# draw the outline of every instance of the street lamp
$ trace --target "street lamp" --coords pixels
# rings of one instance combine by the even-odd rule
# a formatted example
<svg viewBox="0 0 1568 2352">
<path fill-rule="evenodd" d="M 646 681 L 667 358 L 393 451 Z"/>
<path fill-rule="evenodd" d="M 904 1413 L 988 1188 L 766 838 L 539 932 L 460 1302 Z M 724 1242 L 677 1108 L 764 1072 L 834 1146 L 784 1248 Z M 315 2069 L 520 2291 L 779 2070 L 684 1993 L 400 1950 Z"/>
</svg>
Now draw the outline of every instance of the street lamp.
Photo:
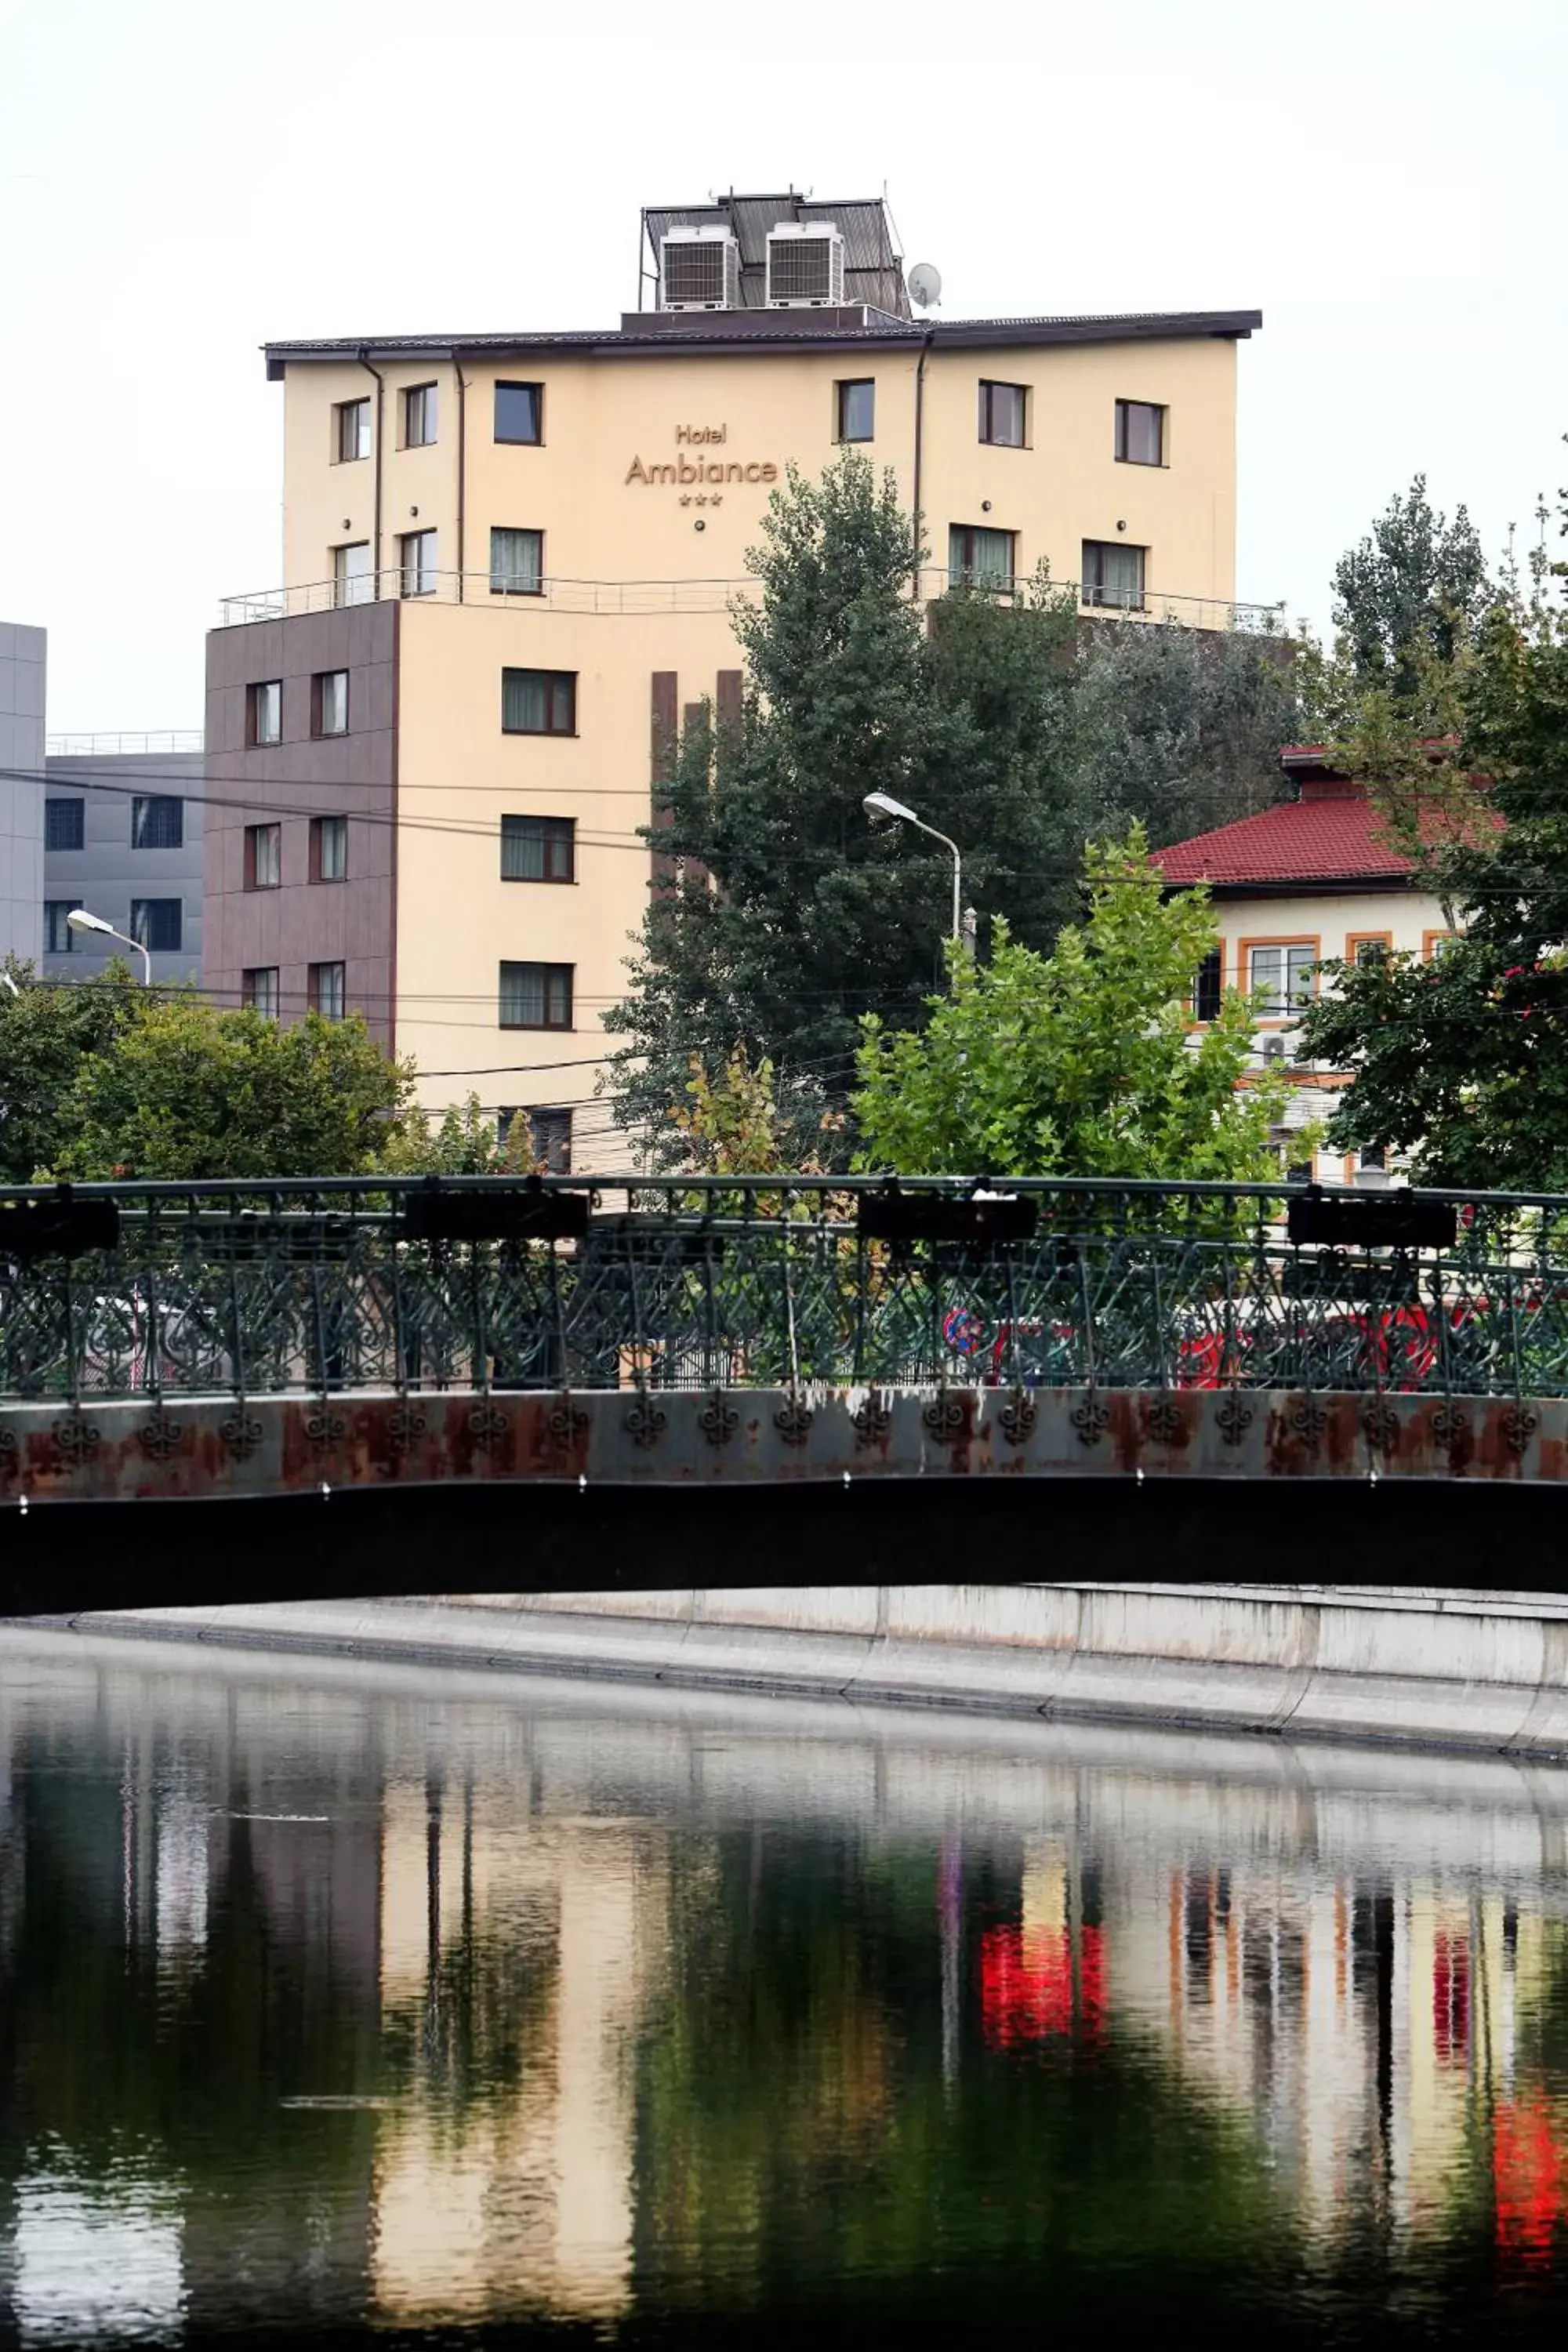
<svg viewBox="0 0 1568 2352">
<path fill-rule="evenodd" d="M 863 797 L 863 809 L 873 823 L 892 820 L 906 822 L 940 842 L 951 852 L 953 860 L 952 901 L 951 937 L 955 944 L 962 944 L 963 938 L 961 855 L 957 844 L 921 820 L 914 811 L 885 793 L 874 792 Z"/>
<path fill-rule="evenodd" d="M 144 944 L 115 929 L 110 924 L 82 908 L 78 908 L 68 912 L 67 918 L 68 926 L 75 930 L 107 936 L 140 953 L 143 960 L 143 980 L 145 985 L 151 986 L 151 955 Z"/>
</svg>

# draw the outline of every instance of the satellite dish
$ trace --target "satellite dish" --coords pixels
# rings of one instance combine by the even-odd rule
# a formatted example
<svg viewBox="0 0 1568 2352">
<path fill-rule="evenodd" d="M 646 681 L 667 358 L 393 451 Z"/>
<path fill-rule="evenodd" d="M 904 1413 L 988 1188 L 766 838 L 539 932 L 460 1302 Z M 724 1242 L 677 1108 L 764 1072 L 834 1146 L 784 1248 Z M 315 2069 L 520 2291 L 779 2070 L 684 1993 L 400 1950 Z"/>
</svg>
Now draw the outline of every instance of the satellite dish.
<svg viewBox="0 0 1568 2352">
<path fill-rule="evenodd" d="M 908 289 L 911 300 L 924 310 L 939 304 L 942 289 L 941 274 L 933 266 L 921 262 L 910 270 L 908 280 Z"/>
</svg>

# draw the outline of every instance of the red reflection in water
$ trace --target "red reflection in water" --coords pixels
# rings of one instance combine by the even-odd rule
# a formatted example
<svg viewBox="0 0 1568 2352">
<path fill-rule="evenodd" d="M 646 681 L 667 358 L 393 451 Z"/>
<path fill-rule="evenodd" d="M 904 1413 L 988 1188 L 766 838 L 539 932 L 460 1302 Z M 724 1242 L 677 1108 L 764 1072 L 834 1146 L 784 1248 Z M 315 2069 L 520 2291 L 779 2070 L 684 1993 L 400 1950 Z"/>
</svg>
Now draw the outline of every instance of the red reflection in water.
<svg viewBox="0 0 1568 2352">
<path fill-rule="evenodd" d="M 1496 2243 L 1500 2252 L 1531 2266 L 1550 2260 L 1555 2224 L 1565 2210 L 1564 2167 L 1543 2098 L 1538 2094 L 1522 2102 L 1498 2102 L 1493 2115 L 1493 2168 Z"/>
<path fill-rule="evenodd" d="M 1433 1981 L 1434 2048 L 1439 2063 L 1457 2063 L 1465 2059 L 1469 2038 L 1469 1977 L 1468 1938 L 1462 1934 L 1451 1936 L 1439 1932 L 1435 1938 Z"/>
<path fill-rule="evenodd" d="M 1006 2052 L 1044 2039 L 1074 2037 L 1073 1952 L 1067 1929 L 1000 1927 L 986 1931 L 979 1940 L 983 2034 L 988 2047 Z M 1103 1930 L 1086 1927 L 1080 1934 L 1077 2039 L 1090 2045 L 1101 2040 L 1105 2020 Z"/>
</svg>

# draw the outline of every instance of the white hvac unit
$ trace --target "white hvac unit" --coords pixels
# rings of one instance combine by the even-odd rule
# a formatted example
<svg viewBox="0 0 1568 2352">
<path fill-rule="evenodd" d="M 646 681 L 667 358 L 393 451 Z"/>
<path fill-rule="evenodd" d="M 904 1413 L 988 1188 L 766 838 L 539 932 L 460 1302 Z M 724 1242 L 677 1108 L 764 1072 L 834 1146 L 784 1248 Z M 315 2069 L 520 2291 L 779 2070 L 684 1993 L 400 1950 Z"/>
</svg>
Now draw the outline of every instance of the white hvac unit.
<svg viewBox="0 0 1568 2352">
<path fill-rule="evenodd" d="M 668 311 L 694 311 L 732 309 L 740 306 L 740 258 L 737 240 L 724 226 L 716 225 L 679 229 L 660 238 L 660 309 Z"/>
<path fill-rule="evenodd" d="M 832 223 L 804 224 L 785 223 L 776 225 L 766 239 L 766 301 L 769 308 L 822 308 L 841 306 L 844 299 L 844 241 Z"/>
</svg>

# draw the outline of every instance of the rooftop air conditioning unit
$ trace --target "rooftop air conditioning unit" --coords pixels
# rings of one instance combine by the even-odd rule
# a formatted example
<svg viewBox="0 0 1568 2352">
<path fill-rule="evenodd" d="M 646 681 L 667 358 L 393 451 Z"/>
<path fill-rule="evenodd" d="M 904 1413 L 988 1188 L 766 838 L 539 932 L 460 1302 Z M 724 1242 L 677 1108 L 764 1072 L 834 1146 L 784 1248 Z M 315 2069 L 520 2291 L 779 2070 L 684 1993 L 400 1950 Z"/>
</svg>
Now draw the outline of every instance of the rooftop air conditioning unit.
<svg viewBox="0 0 1568 2352">
<path fill-rule="evenodd" d="M 822 308 L 841 306 L 844 299 L 844 243 L 833 224 L 781 224 L 771 232 L 766 240 L 766 302 L 770 308 Z"/>
<path fill-rule="evenodd" d="M 739 308 L 741 299 L 739 247 L 733 236 L 721 225 L 688 227 L 665 235 L 660 241 L 660 309 L 668 311 L 698 311 Z"/>
</svg>

